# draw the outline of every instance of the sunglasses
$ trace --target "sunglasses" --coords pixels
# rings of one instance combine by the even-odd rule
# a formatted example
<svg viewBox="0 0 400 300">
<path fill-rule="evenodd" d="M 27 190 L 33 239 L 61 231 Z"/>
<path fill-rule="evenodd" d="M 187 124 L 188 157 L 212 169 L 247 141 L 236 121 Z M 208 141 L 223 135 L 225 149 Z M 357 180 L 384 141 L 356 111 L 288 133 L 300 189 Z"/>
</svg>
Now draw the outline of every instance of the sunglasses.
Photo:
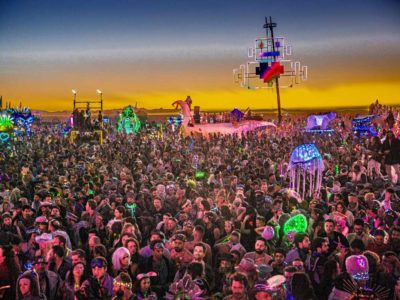
<svg viewBox="0 0 400 300">
<path fill-rule="evenodd" d="M 95 267 L 101 268 L 106 267 L 106 265 L 103 260 L 93 260 L 91 263 L 91 268 L 97 268 Z"/>
</svg>

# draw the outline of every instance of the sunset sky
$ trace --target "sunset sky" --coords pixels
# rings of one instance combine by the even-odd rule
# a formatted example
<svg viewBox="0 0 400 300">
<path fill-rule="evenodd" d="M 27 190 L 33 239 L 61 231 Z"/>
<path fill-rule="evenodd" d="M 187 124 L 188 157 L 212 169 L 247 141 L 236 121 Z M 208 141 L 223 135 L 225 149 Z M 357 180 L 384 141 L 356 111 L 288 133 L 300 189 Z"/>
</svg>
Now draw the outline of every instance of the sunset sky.
<svg viewBox="0 0 400 300">
<path fill-rule="evenodd" d="M 253 45 L 255 38 L 266 36 L 263 27 L 265 16 L 271 16 L 278 25 L 275 35 L 284 36 L 293 47 L 293 57 L 309 67 L 309 81 L 281 91 L 282 107 L 323 107 L 368 105 L 376 99 L 388 104 L 400 104 L 400 0 L 358 0 L 336 1 L 330 0 L 280 1 L 206 0 L 199 1 L 163 0 L 144 1 L 124 0 L 0 0 L 0 93 L 5 101 L 51 111 L 72 109 L 72 89 L 77 90 L 78 100 L 97 98 L 96 89 L 102 90 L 106 110 L 132 104 L 147 108 L 170 108 L 173 101 L 191 96 L 194 103 L 204 109 L 229 109 L 233 107 L 276 108 L 276 96 L 273 90 L 252 91 L 241 88 L 233 81 L 232 70 L 247 61 L 247 48 Z"/>
</svg>

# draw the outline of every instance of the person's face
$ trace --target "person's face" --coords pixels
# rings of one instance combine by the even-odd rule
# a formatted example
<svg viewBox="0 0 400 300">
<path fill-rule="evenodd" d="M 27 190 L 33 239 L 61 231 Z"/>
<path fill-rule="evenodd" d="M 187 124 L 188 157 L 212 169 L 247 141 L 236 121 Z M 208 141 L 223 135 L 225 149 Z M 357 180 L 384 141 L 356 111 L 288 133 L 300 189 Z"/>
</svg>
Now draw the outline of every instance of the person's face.
<svg viewBox="0 0 400 300">
<path fill-rule="evenodd" d="M 30 289 L 31 285 L 30 280 L 26 278 L 21 278 L 19 282 L 19 287 L 20 291 L 23 296 L 28 295 L 30 293 Z"/>
<path fill-rule="evenodd" d="M 84 267 L 83 264 L 77 264 L 73 269 L 73 274 L 74 276 L 79 278 L 83 275 L 84 271 Z"/>
<path fill-rule="evenodd" d="M 341 205 L 337 205 L 337 211 L 339 212 L 343 212 L 343 206 Z"/>
<path fill-rule="evenodd" d="M 232 230 L 232 223 L 228 222 L 225 222 L 224 224 L 224 228 L 226 233 L 230 233 Z"/>
<path fill-rule="evenodd" d="M 97 227 L 101 227 L 103 224 L 103 220 L 102 216 L 98 215 L 97 217 L 96 215 L 95 224 Z"/>
<path fill-rule="evenodd" d="M 118 211 L 120 210 L 115 209 L 114 212 L 114 216 L 116 219 L 120 219 L 122 216 L 122 214 Z"/>
<path fill-rule="evenodd" d="M 200 232 L 196 230 L 193 231 L 193 236 L 194 240 L 199 241 L 202 239 L 202 236 Z"/>
<path fill-rule="evenodd" d="M 221 260 L 220 265 L 220 270 L 226 270 L 231 268 L 232 267 L 232 263 L 229 261 L 225 260 Z"/>
<path fill-rule="evenodd" d="M 274 256 L 274 261 L 278 264 L 282 264 L 284 262 L 285 256 L 281 253 L 275 253 Z"/>
<path fill-rule="evenodd" d="M 234 244 L 240 243 L 239 242 L 239 238 L 235 235 L 230 235 L 230 241 Z"/>
<path fill-rule="evenodd" d="M 158 199 L 154 199 L 153 204 L 154 208 L 157 210 L 161 209 L 162 205 L 161 207 L 161 201 Z"/>
<path fill-rule="evenodd" d="M 176 228 L 176 224 L 174 220 L 168 220 L 167 225 L 167 229 L 171 231 L 175 229 Z"/>
<path fill-rule="evenodd" d="M 132 256 L 134 254 L 137 252 L 136 246 L 136 243 L 132 241 L 127 244 L 127 248 Z"/>
<path fill-rule="evenodd" d="M 24 209 L 22 212 L 23 218 L 25 218 L 25 219 L 29 218 L 31 214 L 31 210 L 29 209 Z"/>
<path fill-rule="evenodd" d="M 39 273 L 43 273 L 41 272 L 45 271 L 46 264 L 44 263 L 35 263 L 33 266 L 35 271 Z"/>
<path fill-rule="evenodd" d="M 300 248 L 305 249 L 309 249 L 311 243 L 309 237 L 305 237 L 301 243 L 299 243 Z"/>
<path fill-rule="evenodd" d="M 245 288 L 242 282 L 234 280 L 232 283 L 231 287 L 232 293 L 233 295 L 238 296 L 243 295 L 245 292 Z"/>
<path fill-rule="evenodd" d="M 8 217 L 7 217 L 3 219 L 3 224 L 7 226 L 10 226 L 12 222 L 12 219 Z"/>
<path fill-rule="evenodd" d="M 174 242 L 174 247 L 175 251 L 179 252 L 183 250 L 184 246 L 184 242 L 180 240 L 176 239 Z"/>
<path fill-rule="evenodd" d="M 153 251 L 153 256 L 156 258 L 161 258 L 163 254 L 163 249 L 161 248 L 155 248 Z"/>
<path fill-rule="evenodd" d="M 192 205 L 191 204 L 187 204 L 183 209 L 184 212 L 188 214 L 192 209 Z"/>
<path fill-rule="evenodd" d="M 141 280 L 140 284 L 140 288 L 142 292 L 146 291 L 150 288 L 150 284 L 151 284 L 150 278 L 145 278 Z"/>
<path fill-rule="evenodd" d="M 323 242 L 321 247 L 322 253 L 327 253 L 329 249 L 329 245 L 328 242 Z"/>
<path fill-rule="evenodd" d="M 261 253 L 265 251 L 266 247 L 265 242 L 260 240 L 257 240 L 255 244 L 255 250 L 257 253 Z"/>
<path fill-rule="evenodd" d="M 104 277 L 105 273 L 106 272 L 104 267 L 94 266 L 96 267 L 92 268 L 92 273 L 95 278 L 99 280 L 100 280 Z"/>
<path fill-rule="evenodd" d="M 150 237 L 150 242 L 156 240 L 161 239 L 160 235 L 156 234 L 152 234 Z"/>
<path fill-rule="evenodd" d="M 358 198 L 354 196 L 349 196 L 348 199 L 349 203 L 354 204 L 358 203 Z"/>
<path fill-rule="evenodd" d="M 392 239 L 400 239 L 400 232 L 396 230 L 393 230 L 392 233 Z"/>
<path fill-rule="evenodd" d="M 256 293 L 255 298 L 257 300 L 271 300 L 273 299 L 269 293 L 265 291 L 260 291 Z"/>
<path fill-rule="evenodd" d="M 363 232 L 363 226 L 359 225 L 354 225 L 354 231 L 357 235 L 361 235 Z"/>
<path fill-rule="evenodd" d="M 296 260 L 292 262 L 292 265 L 298 269 L 299 270 L 304 270 L 304 266 L 303 262 L 299 260 Z"/>
<path fill-rule="evenodd" d="M 195 259 L 199 261 L 203 259 L 205 255 L 203 247 L 197 246 L 196 246 L 193 251 L 193 255 Z"/>
<path fill-rule="evenodd" d="M 265 193 L 268 191 L 268 184 L 265 182 L 264 181 L 261 185 L 260 189 Z"/>
<path fill-rule="evenodd" d="M 63 246 L 59 238 L 57 237 L 55 237 L 53 241 L 53 246 Z"/>
<path fill-rule="evenodd" d="M 326 233 L 329 234 L 333 233 L 334 231 L 334 224 L 331 222 L 325 222 L 324 227 Z"/>
<path fill-rule="evenodd" d="M 59 217 L 60 216 L 60 212 L 59 212 L 58 208 L 53 208 L 51 211 L 51 216 L 54 217 Z"/>
<path fill-rule="evenodd" d="M 71 259 L 73 265 L 79 262 L 83 262 L 83 260 L 77 255 L 73 255 L 72 254 Z"/>
<path fill-rule="evenodd" d="M 120 260 L 121 265 L 125 267 L 129 265 L 130 261 L 130 255 L 128 253 L 124 253 Z"/>
<path fill-rule="evenodd" d="M 95 242 L 94 237 L 90 237 L 88 243 L 89 249 L 92 250 L 93 250 L 96 245 Z"/>
<path fill-rule="evenodd" d="M 163 220 L 164 224 L 167 224 L 170 218 L 168 215 L 163 215 Z"/>
</svg>

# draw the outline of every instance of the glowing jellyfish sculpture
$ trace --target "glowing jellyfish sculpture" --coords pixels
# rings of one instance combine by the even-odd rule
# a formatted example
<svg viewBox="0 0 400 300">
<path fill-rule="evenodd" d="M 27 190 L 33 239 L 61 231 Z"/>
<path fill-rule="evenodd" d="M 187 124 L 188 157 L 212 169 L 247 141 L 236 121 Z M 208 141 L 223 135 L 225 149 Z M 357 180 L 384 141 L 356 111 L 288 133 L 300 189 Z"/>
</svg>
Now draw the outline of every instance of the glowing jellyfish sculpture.
<svg viewBox="0 0 400 300">
<path fill-rule="evenodd" d="M 319 194 L 322 181 L 322 175 L 324 168 L 322 157 L 318 150 L 314 144 L 303 144 L 296 147 L 292 152 L 289 164 L 290 176 L 290 186 L 304 198 L 305 195 L 312 196 L 316 193 Z"/>
<path fill-rule="evenodd" d="M 118 121 L 118 130 L 119 132 L 123 132 L 127 134 L 136 134 L 140 131 L 141 123 L 139 119 L 135 113 L 133 108 L 129 105 L 128 107 L 124 108 L 123 112 L 120 115 Z"/>
<path fill-rule="evenodd" d="M 0 145 L 8 143 L 10 140 L 13 132 L 14 124 L 12 117 L 8 114 L 1 114 L 0 117 Z"/>
</svg>

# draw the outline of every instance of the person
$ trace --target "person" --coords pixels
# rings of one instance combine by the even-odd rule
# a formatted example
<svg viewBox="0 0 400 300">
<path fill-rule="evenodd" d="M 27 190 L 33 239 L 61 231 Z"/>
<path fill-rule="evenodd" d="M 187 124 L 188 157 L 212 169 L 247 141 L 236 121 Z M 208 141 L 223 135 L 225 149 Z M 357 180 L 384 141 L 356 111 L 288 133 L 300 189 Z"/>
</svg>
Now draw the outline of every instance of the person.
<svg viewBox="0 0 400 300">
<path fill-rule="evenodd" d="M 92 260 L 90 265 L 92 270 L 92 275 L 86 280 L 83 283 L 77 294 L 78 299 L 83 299 L 87 298 L 92 299 L 111 299 L 115 295 L 113 289 L 113 279 L 107 272 L 107 260 L 103 257 L 97 257 Z"/>
<path fill-rule="evenodd" d="M 40 291 L 45 295 L 47 300 L 55 300 L 62 297 L 62 291 L 61 287 L 62 285 L 62 281 L 59 275 L 52 271 L 46 269 L 48 263 L 47 263 L 46 259 L 42 256 L 35 256 L 33 264 L 34 269 L 38 275 L 40 287 Z"/>
<path fill-rule="evenodd" d="M 378 177 L 378 178 L 382 178 L 381 167 L 382 156 L 381 151 L 382 145 L 380 140 L 378 136 L 373 136 L 371 138 L 367 148 L 367 153 L 369 157 L 368 163 L 367 174 L 369 177 L 374 179 Z"/>
<path fill-rule="evenodd" d="M 318 286 L 320 283 L 321 277 L 324 272 L 324 265 L 327 259 L 329 249 L 329 245 L 325 238 L 320 237 L 316 237 L 312 242 L 311 249 L 312 253 L 308 254 L 305 264 L 306 270 L 314 286 Z M 317 291 L 318 293 L 318 288 Z"/>
<path fill-rule="evenodd" d="M 0 286 L 10 286 L 10 288 L 5 291 L 4 298 L 7 299 L 11 299 L 15 298 L 16 282 L 18 275 L 21 271 L 20 267 L 17 262 L 11 245 L 0 245 Z"/>
<path fill-rule="evenodd" d="M 365 232 L 365 224 L 363 220 L 361 219 L 355 219 L 353 228 L 354 232 L 349 234 L 348 233 L 347 239 L 350 244 L 356 239 L 358 239 L 362 241 L 363 242 L 365 247 L 366 247 L 371 243 L 374 241 L 373 237 Z"/>
<path fill-rule="evenodd" d="M 28 300 L 45 300 L 46 298 L 40 291 L 39 283 L 38 278 L 38 274 L 32 270 L 26 271 L 17 278 L 16 284 L 17 288 L 16 293 L 16 298 L 3 298 L 5 299 Z"/>
<path fill-rule="evenodd" d="M 135 295 L 134 299 L 137 300 L 146 300 L 144 299 L 153 300 L 157 300 L 157 294 L 151 290 L 151 277 L 157 276 L 158 275 L 154 272 L 150 272 L 146 273 L 142 273 L 137 275 L 137 280 L 135 284 L 135 288 L 134 289 Z"/>
<path fill-rule="evenodd" d="M 129 275 L 130 274 L 124 273 L 126 272 L 122 272 L 114 279 L 113 284 L 113 290 L 115 294 L 115 296 L 111 299 L 114 300 L 132 300 L 137 299 L 133 293 L 132 290 L 132 281 Z"/>
<path fill-rule="evenodd" d="M 151 276 L 152 285 L 153 289 L 161 299 L 163 297 L 166 291 L 168 284 L 172 282 L 175 272 L 175 267 L 168 258 L 164 256 L 164 243 L 160 240 L 154 240 L 151 244 L 152 255 L 149 257 L 142 260 L 139 265 L 139 270 L 145 273 L 152 272 L 152 271 L 156 272 L 156 276 Z"/>
<path fill-rule="evenodd" d="M 68 271 L 70 271 L 72 267 L 71 263 L 67 260 L 64 258 L 65 250 L 60 246 L 57 245 L 52 247 L 52 260 L 50 264 L 48 269 L 58 274 L 62 280 L 65 280 Z"/>
<path fill-rule="evenodd" d="M 338 262 L 334 259 L 329 259 L 325 262 L 324 267 L 324 273 L 322 274 L 320 283 L 319 287 L 321 291 L 320 294 L 322 299 L 327 299 L 332 290 L 334 286 L 334 283 L 336 279 L 341 272 L 340 266 Z"/>
<path fill-rule="evenodd" d="M 246 253 L 243 258 L 253 259 L 256 265 L 265 264 L 269 264 L 271 260 L 272 262 L 272 258 L 271 256 L 267 254 L 267 241 L 262 237 L 257 237 L 254 248 L 255 248 L 255 251 Z"/>
<path fill-rule="evenodd" d="M 400 154 L 399 156 L 400 148 L 400 141 L 395 137 L 393 131 L 389 130 L 386 135 L 386 137 L 382 145 L 382 151 L 384 154 L 384 160 L 385 170 L 390 182 L 396 184 L 400 177 Z"/>
<path fill-rule="evenodd" d="M 286 261 L 285 263 L 285 258 L 286 254 L 285 250 L 281 248 L 276 248 L 274 252 L 273 259 L 272 263 L 271 261 L 271 266 L 273 267 L 272 276 L 278 275 L 282 275 L 284 274 L 284 270 L 287 265 Z"/>
<path fill-rule="evenodd" d="M 63 299 L 68 300 L 74 300 L 76 292 L 81 288 L 83 282 L 87 279 L 85 273 L 85 264 L 82 262 L 78 262 L 73 265 L 71 270 L 68 273 L 65 280 L 64 285 L 64 290 Z"/>
<path fill-rule="evenodd" d="M 295 300 L 314 300 L 318 299 L 315 294 L 314 290 L 308 275 L 305 273 L 300 272 L 296 272 L 291 278 L 291 292 Z"/>
<path fill-rule="evenodd" d="M 113 252 L 112 259 L 112 267 L 113 273 L 116 277 L 120 272 L 128 272 L 131 257 L 128 249 L 124 247 L 119 247 Z"/>
<path fill-rule="evenodd" d="M 309 237 L 307 233 L 296 233 L 294 240 L 294 244 L 295 248 L 291 249 L 287 254 L 285 258 L 285 262 L 289 265 L 295 260 L 299 258 L 304 262 L 306 260 L 309 249 L 311 243 Z"/>
<path fill-rule="evenodd" d="M 374 240 L 373 242 L 368 244 L 366 248 L 366 249 L 375 253 L 378 254 L 381 259 L 383 255 L 383 254 L 388 251 L 390 250 L 390 245 L 385 243 L 384 241 L 385 237 L 385 232 L 382 230 L 376 230 L 374 236 Z"/>
<path fill-rule="evenodd" d="M 324 238 L 324 237 L 328 238 L 329 242 L 328 256 L 331 254 L 338 248 L 342 245 L 348 244 L 348 242 L 346 238 L 341 233 L 334 230 L 335 226 L 335 221 L 331 219 L 327 219 L 324 223 L 324 230 L 319 236 Z"/>
<path fill-rule="evenodd" d="M 248 298 L 247 292 L 248 290 L 248 283 L 247 279 L 244 274 L 237 273 L 232 276 L 231 287 L 231 292 L 232 294 L 224 298 L 224 300 L 247 300 Z"/>
</svg>

